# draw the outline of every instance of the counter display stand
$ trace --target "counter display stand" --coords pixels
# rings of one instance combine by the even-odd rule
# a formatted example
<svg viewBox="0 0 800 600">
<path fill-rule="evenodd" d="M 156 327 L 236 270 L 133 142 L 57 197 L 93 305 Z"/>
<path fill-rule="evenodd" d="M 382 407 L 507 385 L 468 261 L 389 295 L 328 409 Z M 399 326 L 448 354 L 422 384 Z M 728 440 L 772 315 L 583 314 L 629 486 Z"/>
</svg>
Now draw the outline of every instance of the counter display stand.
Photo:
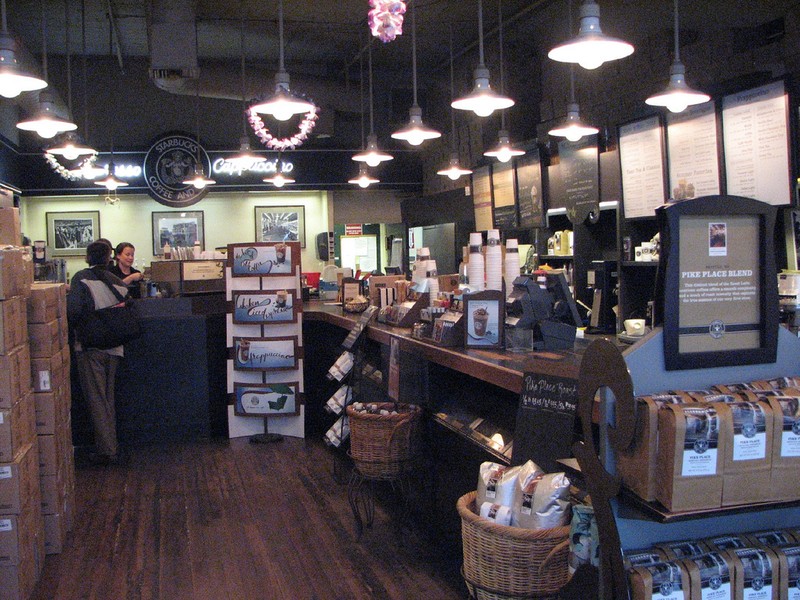
<svg viewBox="0 0 800 600">
<path fill-rule="evenodd" d="M 631 447 L 636 420 L 634 395 L 644 395 L 672 389 L 702 389 L 718 383 L 783 377 L 800 374 L 800 340 L 784 328 L 779 327 L 776 363 L 669 371 L 664 368 L 663 332 L 659 327 L 623 353 L 607 340 L 597 340 L 590 345 L 583 356 L 578 383 L 578 411 L 585 440 L 573 446 L 587 489 L 592 498 L 599 531 L 601 554 L 600 598 L 622 600 L 632 597 L 623 561 L 623 551 L 646 547 L 659 542 L 779 528 L 800 523 L 800 501 L 751 504 L 708 510 L 672 513 L 655 503 L 645 503 L 623 489 L 616 473 L 613 453 Z M 598 429 L 592 429 L 593 416 L 599 408 Z"/>
</svg>

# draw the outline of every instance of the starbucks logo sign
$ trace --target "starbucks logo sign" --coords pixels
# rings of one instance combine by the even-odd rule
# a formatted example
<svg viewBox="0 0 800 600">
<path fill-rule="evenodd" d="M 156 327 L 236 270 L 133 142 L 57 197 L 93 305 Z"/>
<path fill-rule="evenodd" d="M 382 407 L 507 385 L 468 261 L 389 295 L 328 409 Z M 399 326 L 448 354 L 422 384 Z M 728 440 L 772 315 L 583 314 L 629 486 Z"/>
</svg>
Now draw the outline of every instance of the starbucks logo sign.
<svg viewBox="0 0 800 600">
<path fill-rule="evenodd" d="M 194 174 L 199 156 L 205 174 L 210 173 L 210 160 L 205 151 L 196 140 L 184 134 L 174 133 L 162 136 L 152 144 L 144 159 L 144 177 L 150 196 L 163 205 L 176 208 L 186 207 L 197 203 L 208 193 L 208 189 L 198 189 L 191 185 L 182 183 Z"/>
</svg>

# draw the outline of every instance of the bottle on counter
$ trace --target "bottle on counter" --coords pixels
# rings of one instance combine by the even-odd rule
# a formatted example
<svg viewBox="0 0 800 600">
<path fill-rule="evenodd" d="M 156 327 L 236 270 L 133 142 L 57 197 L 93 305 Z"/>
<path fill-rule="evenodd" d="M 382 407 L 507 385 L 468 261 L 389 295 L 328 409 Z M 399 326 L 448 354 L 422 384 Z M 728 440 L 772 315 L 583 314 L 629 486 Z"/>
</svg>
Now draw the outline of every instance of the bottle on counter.
<svg viewBox="0 0 800 600">
<path fill-rule="evenodd" d="M 193 258 L 198 261 L 201 257 L 201 248 L 199 240 L 195 240 L 193 247 Z"/>
<path fill-rule="evenodd" d="M 164 243 L 163 250 L 163 256 L 164 260 L 171 260 L 171 253 L 172 253 L 170 245 L 168 241 Z"/>
</svg>

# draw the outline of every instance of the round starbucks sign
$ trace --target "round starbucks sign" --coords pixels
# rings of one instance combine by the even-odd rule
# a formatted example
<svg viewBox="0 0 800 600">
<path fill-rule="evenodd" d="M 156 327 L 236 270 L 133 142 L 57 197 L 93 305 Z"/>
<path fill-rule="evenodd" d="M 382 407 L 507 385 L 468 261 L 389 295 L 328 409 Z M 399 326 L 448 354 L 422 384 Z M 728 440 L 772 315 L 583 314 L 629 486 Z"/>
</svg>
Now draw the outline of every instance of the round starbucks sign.
<svg viewBox="0 0 800 600">
<path fill-rule="evenodd" d="M 160 203 L 170 207 L 179 208 L 193 205 L 202 199 L 208 192 L 207 188 L 199 189 L 183 182 L 193 175 L 199 157 L 205 173 L 210 173 L 210 160 L 205 151 L 196 140 L 184 134 L 175 133 L 164 135 L 152 144 L 144 159 L 144 177 L 150 196 Z"/>
</svg>

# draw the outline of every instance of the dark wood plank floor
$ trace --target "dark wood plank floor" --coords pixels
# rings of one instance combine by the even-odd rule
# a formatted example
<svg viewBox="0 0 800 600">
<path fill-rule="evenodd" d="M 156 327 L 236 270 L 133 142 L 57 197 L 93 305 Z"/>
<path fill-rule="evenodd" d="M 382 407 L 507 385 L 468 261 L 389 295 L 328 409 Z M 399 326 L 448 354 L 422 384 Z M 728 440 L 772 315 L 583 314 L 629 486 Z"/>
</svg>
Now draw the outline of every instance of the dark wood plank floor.
<svg viewBox="0 0 800 600">
<path fill-rule="evenodd" d="M 37 600 L 70 599 L 269 600 L 386 599 L 463 599 L 468 597 L 459 573 L 459 561 L 417 529 L 399 531 L 393 524 L 393 513 L 379 492 L 374 525 L 358 540 L 347 498 L 347 486 L 334 481 L 334 453 L 319 442 L 289 438 L 278 444 L 259 445 L 240 439 L 136 448 L 127 466 L 86 467 L 77 469 L 77 511 L 74 530 L 63 553 L 46 557 L 44 572 L 33 598 Z"/>
</svg>

